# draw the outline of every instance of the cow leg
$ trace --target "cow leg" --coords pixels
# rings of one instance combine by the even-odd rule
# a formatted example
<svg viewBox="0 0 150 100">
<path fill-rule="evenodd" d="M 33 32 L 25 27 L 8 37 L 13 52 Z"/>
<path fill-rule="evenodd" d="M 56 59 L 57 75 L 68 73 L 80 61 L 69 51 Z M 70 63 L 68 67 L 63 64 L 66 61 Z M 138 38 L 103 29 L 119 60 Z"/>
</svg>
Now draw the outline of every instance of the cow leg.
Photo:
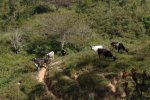
<svg viewBox="0 0 150 100">
<path fill-rule="evenodd" d="M 103 55 L 105 59 L 107 58 L 107 54 L 104 53 Z"/>
<path fill-rule="evenodd" d="M 117 51 L 118 49 L 118 54 L 120 50 L 118 47 Z"/>
<path fill-rule="evenodd" d="M 106 58 L 106 56 L 104 55 L 105 60 Z"/>
</svg>

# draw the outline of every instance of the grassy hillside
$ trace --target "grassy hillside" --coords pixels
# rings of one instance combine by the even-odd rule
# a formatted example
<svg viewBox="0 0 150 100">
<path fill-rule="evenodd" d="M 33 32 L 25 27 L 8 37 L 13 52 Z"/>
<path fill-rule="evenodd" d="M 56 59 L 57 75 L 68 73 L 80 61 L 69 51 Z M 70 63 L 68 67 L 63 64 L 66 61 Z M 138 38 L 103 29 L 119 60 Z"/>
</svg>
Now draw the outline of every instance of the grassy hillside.
<svg viewBox="0 0 150 100">
<path fill-rule="evenodd" d="M 50 100 L 55 98 L 46 91 L 52 92 L 57 98 L 64 100 L 94 100 L 93 96 L 94 94 L 95 100 L 102 100 L 108 96 L 110 100 L 114 99 L 112 95 L 109 95 L 109 89 L 107 85 L 110 81 L 107 75 L 113 73 L 117 74 L 121 71 L 125 70 L 130 73 L 131 68 L 136 68 L 140 74 L 142 71 L 147 70 L 148 75 L 150 75 L 150 36 L 150 0 L 76 0 L 1 0 L 0 3 L 0 77 L 0 99 L 5 100 Z M 47 52 L 52 50 L 54 51 L 56 56 L 54 61 L 64 60 L 62 64 L 51 69 L 48 72 L 45 80 L 46 84 L 39 84 L 35 77 L 37 73 L 36 69 L 32 61 L 31 61 L 33 57 L 44 57 Z M 110 49 L 117 58 L 116 62 L 102 57 L 99 59 L 98 54 L 91 50 L 91 45 L 104 45 L 104 47 Z M 129 54 L 123 52 L 119 53 L 109 45 L 113 41 L 122 42 L 129 50 Z M 139 94 L 134 91 L 134 86 L 132 78 L 130 77 L 123 81 L 128 81 L 131 91 L 129 96 L 140 100 Z M 150 96 L 149 91 L 145 91 L 143 95 L 144 100 L 149 100 Z M 60 52 L 63 47 L 69 54 L 66 56 L 62 56 Z M 74 76 L 77 72 L 79 75 L 75 81 Z M 150 81 L 147 81 L 147 88 L 150 88 Z M 119 83 L 118 86 L 121 92 L 122 87 Z M 62 70 L 60 71 L 57 67 L 58 67 Z"/>
</svg>

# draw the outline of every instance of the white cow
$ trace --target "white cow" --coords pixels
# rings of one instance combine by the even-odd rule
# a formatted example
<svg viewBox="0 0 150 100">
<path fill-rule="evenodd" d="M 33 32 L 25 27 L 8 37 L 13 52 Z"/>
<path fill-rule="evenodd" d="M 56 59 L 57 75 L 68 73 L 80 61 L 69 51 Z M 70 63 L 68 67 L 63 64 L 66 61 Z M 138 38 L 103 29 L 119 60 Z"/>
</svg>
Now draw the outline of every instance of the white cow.
<svg viewBox="0 0 150 100">
<path fill-rule="evenodd" d="M 47 55 L 50 60 L 53 60 L 54 58 L 54 51 L 52 51 L 47 54 Z"/>
<path fill-rule="evenodd" d="M 98 46 L 91 46 L 92 50 L 94 50 L 96 53 L 98 49 L 102 49 L 105 48 L 101 45 L 96 45 Z"/>
</svg>

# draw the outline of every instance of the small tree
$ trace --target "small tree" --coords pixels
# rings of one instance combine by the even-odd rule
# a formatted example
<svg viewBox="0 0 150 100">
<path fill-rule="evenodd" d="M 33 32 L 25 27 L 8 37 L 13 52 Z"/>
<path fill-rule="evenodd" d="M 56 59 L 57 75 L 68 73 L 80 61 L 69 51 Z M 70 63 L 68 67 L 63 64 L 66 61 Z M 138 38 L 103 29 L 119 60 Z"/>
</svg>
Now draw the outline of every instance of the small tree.
<svg viewBox="0 0 150 100">
<path fill-rule="evenodd" d="M 58 35 L 61 39 L 61 49 L 63 49 L 65 44 L 67 43 L 67 37 L 72 34 L 78 33 L 81 34 L 86 33 L 90 31 L 90 28 L 83 22 L 85 21 L 80 21 L 79 17 L 78 16 L 78 15 L 71 13 L 66 13 L 62 14 L 59 13 L 55 14 L 54 14 L 45 19 L 44 18 L 42 22 L 42 26 L 43 30 L 41 30 L 46 32 L 44 33 L 49 33 L 54 35 Z"/>
<path fill-rule="evenodd" d="M 13 33 L 10 38 L 11 47 L 13 51 L 17 54 L 23 46 L 23 43 L 22 34 L 21 34 L 17 31 Z"/>
</svg>

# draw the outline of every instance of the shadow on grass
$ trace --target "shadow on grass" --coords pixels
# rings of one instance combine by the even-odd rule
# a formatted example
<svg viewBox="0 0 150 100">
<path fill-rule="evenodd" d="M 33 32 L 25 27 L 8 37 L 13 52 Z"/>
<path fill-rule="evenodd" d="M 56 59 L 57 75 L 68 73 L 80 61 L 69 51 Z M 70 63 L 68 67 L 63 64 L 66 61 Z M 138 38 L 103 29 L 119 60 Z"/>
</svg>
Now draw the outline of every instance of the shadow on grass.
<svg viewBox="0 0 150 100">
<path fill-rule="evenodd" d="M 64 100 L 77 100 L 77 99 L 79 95 L 79 91 L 80 93 L 79 88 L 77 82 L 66 75 L 65 75 L 62 73 L 57 72 L 53 77 L 47 77 L 46 79 L 46 83 L 48 87 L 49 90 L 53 92 L 53 94 L 59 98 L 62 98 Z"/>
<path fill-rule="evenodd" d="M 28 99 L 31 100 L 37 100 L 38 97 L 38 100 L 52 100 L 52 97 L 48 96 L 45 85 L 43 84 L 37 84 L 34 88 L 28 95 Z"/>
<path fill-rule="evenodd" d="M 98 76 L 100 75 L 95 74 L 95 72 L 82 73 L 77 79 L 78 80 L 75 80 L 71 78 L 63 73 L 59 72 L 57 72 L 54 76 L 50 77 L 47 78 L 46 81 L 48 87 L 50 91 L 51 91 L 56 95 L 58 96 L 56 97 L 62 98 L 64 100 L 75 100 L 83 98 L 81 99 L 84 100 L 88 100 L 88 97 L 89 93 L 93 93 L 97 94 L 102 97 L 109 92 L 109 88 L 107 87 L 106 82 L 107 81 L 104 77 Z"/>
<path fill-rule="evenodd" d="M 109 66 L 115 62 L 116 61 L 114 61 L 110 58 L 106 58 L 106 59 L 103 57 L 101 55 L 100 59 L 97 54 L 88 53 L 84 53 L 79 55 L 77 53 L 77 55 L 72 57 L 68 60 L 64 61 L 68 64 L 64 65 L 65 66 L 67 67 L 64 69 L 64 73 L 69 76 L 70 76 L 77 71 L 87 70 L 90 71 L 95 70 L 99 71 L 103 70 L 103 71 L 108 69 Z"/>
</svg>

